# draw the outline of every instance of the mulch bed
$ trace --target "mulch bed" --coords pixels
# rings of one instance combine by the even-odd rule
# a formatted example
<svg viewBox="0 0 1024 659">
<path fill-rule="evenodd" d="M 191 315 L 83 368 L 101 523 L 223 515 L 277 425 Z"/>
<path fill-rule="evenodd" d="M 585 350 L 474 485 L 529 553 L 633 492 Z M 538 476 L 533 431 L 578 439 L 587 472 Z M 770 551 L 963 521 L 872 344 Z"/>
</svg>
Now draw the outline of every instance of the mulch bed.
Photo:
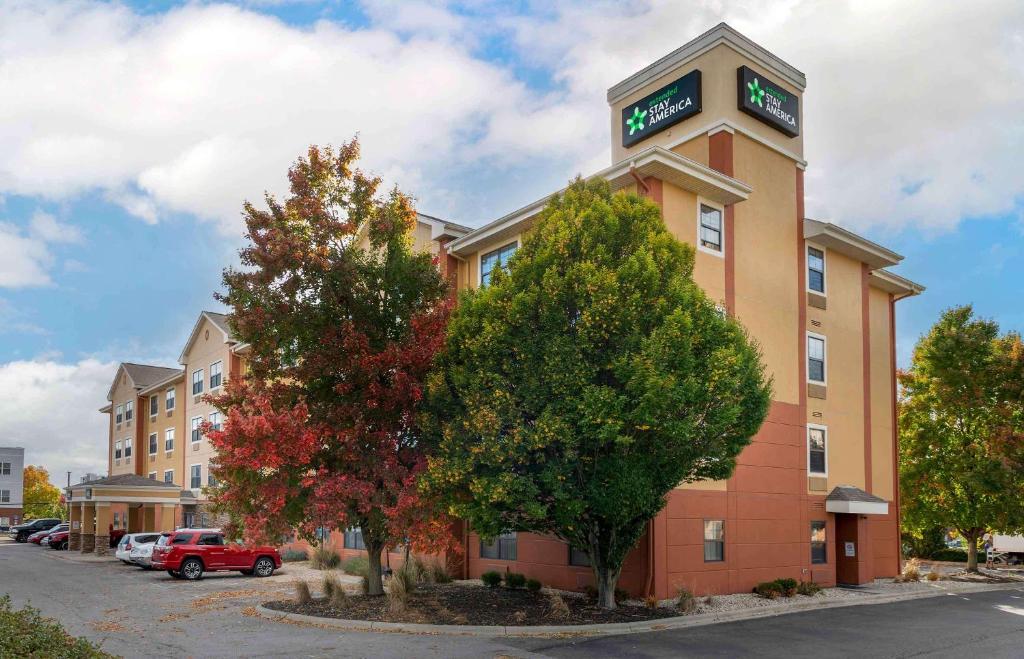
<svg viewBox="0 0 1024 659">
<path fill-rule="evenodd" d="M 614 611 L 601 610 L 590 598 L 563 593 L 562 598 L 568 608 L 568 615 L 552 613 L 551 595 L 544 591 L 511 590 L 503 587 L 490 588 L 480 585 L 452 583 L 448 584 L 420 584 L 410 598 L 406 611 L 393 614 L 389 609 L 387 597 L 372 597 L 350 594 L 344 606 L 336 607 L 324 599 L 316 599 L 304 605 L 291 600 L 267 602 L 263 606 L 278 611 L 330 618 L 367 621 L 494 626 L 575 625 L 583 624 L 636 622 L 678 616 L 676 608 L 650 608 L 620 604 Z"/>
</svg>

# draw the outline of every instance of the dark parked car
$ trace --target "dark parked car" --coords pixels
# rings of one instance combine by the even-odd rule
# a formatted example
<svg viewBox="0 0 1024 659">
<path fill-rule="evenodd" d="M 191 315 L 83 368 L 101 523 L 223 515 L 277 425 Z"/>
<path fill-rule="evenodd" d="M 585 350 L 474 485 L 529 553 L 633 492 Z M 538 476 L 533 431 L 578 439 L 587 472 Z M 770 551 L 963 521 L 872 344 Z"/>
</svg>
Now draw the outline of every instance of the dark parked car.
<svg viewBox="0 0 1024 659">
<path fill-rule="evenodd" d="M 55 518 L 43 518 L 12 527 L 9 533 L 10 537 L 14 538 L 18 542 L 23 543 L 27 541 L 29 536 L 44 530 L 48 531 L 62 522 L 62 520 Z"/>
<path fill-rule="evenodd" d="M 161 537 L 154 548 L 151 562 L 152 568 L 166 570 L 172 577 L 190 580 L 200 579 L 205 571 L 239 571 L 244 574 L 265 577 L 271 576 L 276 569 L 281 567 L 281 559 L 276 549 L 270 546 L 247 546 L 232 542 L 226 542 L 222 533 L 210 530 L 181 530 Z"/>
</svg>

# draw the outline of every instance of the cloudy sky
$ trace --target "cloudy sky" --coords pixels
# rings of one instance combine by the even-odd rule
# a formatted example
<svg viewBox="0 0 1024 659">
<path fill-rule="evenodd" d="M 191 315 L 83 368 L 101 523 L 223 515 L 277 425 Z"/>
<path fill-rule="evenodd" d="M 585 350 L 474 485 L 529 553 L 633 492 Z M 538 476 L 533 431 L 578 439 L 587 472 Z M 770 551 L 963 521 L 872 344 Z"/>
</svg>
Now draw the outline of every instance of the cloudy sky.
<svg viewBox="0 0 1024 659">
<path fill-rule="evenodd" d="M 577 172 L 590 173 L 610 163 L 606 88 L 723 20 L 808 74 L 805 107 L 808 213 L 862 232 L 908 256 L 899 272 L 929 286 L 926 296 L 902 303 L 898 332 L 900 361 L 942 308 L 967 302 L 1008 329 L 1024 330 L 1024 166 L 1024 4 L 1016 0 L 971 2 L 861 0 L 818 2 L 796 0 L 577 2 L 370 2 L 113 3 L 0 1 L 0 444 L 25 445 L 28 461 L 49 467 L 56 483 L 88 471 L 104 472 L 105 419 L 98 413 L 119 360 L 172 365 L 199 309 L 217 307 L 210 297 L 241 241 L 240 202 L 283 190 L 287 165 L 311 143 L 337 143 L 359 134 L 366 166 L 416 196 L 422 211 L 476 226 L 551 192 Z"/>
</svg>

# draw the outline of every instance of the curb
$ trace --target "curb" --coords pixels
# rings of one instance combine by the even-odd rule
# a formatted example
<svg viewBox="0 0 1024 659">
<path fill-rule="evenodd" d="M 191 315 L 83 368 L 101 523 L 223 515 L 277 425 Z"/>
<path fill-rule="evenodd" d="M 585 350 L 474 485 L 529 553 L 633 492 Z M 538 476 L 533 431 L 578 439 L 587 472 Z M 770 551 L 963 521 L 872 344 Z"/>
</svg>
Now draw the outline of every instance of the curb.
<svg viewBox="0 0 1024 659">
<path fill-rule="evenodd" d="M 575 636 L 594 636 L 626 634 L 705 626 L 720 623 L 779 616 L 806 611 L 886 603 L 1020 587 L 1021 584 L 983 584 L 956 590 L 947 590 L 937 586 L 935 591 L 921 591 L 910 593 L 867 595 L 858 600 L 823 602 L 811 600 L 804 603 L 762 607 L 731 612 L 711 613 L 665 618 L 641 622 L 552 626 L 497 626 L 441 625 L 385 622 L 326 618 L 278 611 L 259 605 L 255 610 L 262 617 L 281 622 L 302 623 L 345 631 L 488 637 Z"/>
</svg>

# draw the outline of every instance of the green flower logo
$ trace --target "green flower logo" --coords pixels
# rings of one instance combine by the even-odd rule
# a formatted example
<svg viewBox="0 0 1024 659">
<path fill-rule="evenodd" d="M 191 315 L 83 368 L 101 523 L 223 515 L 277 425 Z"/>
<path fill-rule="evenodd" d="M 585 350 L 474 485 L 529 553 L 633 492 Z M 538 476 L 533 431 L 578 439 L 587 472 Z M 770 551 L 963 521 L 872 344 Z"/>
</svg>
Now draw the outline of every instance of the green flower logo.
<svg viewBox="0 0 1024 659">
<path fill-rule="evenodd" d="M 635 106 L 633 115 L 626 122 L 629 128 L 629 135 L 633 135 L 637 131 L 645 129 L 643 121 L 647 113 L 646 110 L 642 112 Z"/>
<path fill-rule="evenodd" d="M 750 103 L 757 103 L 759 107 L 763 107 L 762 99 L 765 93 L 764 89 L 760 87 L 758 79 L 756 77 L 753 82 L 747 84 L 751 94 Z"/>
</svg>

